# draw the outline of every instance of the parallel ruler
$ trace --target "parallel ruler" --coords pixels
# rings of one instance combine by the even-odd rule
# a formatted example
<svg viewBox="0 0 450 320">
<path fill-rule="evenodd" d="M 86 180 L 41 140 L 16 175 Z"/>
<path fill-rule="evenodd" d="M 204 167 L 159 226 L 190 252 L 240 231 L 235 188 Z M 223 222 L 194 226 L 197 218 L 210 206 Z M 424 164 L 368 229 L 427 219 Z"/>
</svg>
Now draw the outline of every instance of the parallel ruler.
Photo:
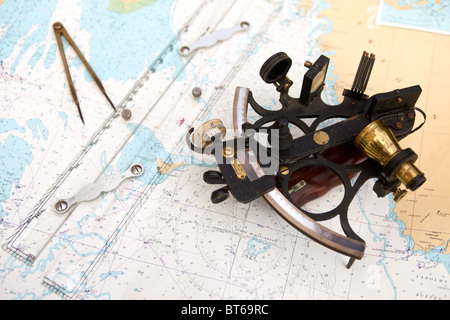
<svg viewBox="0 0 450 320">
<path fill-rule="evenodd" d="M 117 111 L 106 120 L 104 124 L 87 145 L 60 176 L 54 184 L 35 206 L 31 213 L 8 240 L 4 247 L 8 251 L 26 263 L 31 265 L 54 238 L 58 236 L 58 231 L 71 214 L 59 215 L 51 212 L 58 190 L 66 188 L 71 176 L 75 175 L 93 149 L 107 137 L 111 140 L 111 136 L 117 136 L 116 130 L 123 130 L 123 120 L 120 115 L 135 98 L 144 86 L 148 86 L 152 74 L 156 74 L 165 59 L 173 55 L 179 55 L 177 46 L 183 34 L 187 32 L 191 26 L 201 14 L 202 9 L 208 1 L 205 1 L 183 27 L 178 35 L 171 40 L 143 74 L 117 107 Z M 90 277 L 103 261 L 105 255 L 142 206 L 148 199 L 155 187 L 155 181 L 159 178 L 156 174 L 149 182 L 140 188 L 138 197 L 125 209 L 114 228 L 104 240 L 103 245 L 95 256 L 87 260 L 82 258 L 78 261 L 72 257 L 63 255 L 59 257 L 57 270 L 49 270 L 43 281 L 44 285 L 64 298 L 82 298 L 85 287 Z M 254 31 L 254 35 L 242 53 L 234 60 L 233 64 L 207 100 L 206 107 L 202 108 L 193 119 L 189 126 L 197 127 L 211 116 L 211 111 L 219 102 L 242 67 L 248 60 L 250 55 L 263 41 L 262 35 L 267 32 L 280 13 L 283 5 L 281 1 L 278 9 L 272 10 L 270 14 L 261 18 L 258 29 Z M 177 70 L 177 74 L 160 89 L 158 97 L 154 101 L 151 108 L 139 117 L 141 125 L 160 101 L 169 91 L 172 85 L 199 52 L 194 52 Z M 113 159 L 132 138 L 139 127 L 138 125 L 132 133 L 118 141 L 110 153 Z M 170 160 L 171 156 L 178 153 L 185 143 L 183 135 L 169 152 L 168 159 L 161 160 L 166 161 Z M 215 27 L 217 27 L 238 1 L 234 1 L 228 8 Z M 253 1 L 251 5 L 258 6 L 259 1 Z M 96 180 L 105 174 L 104 169 Z M 61 280 L 60 274 L 64 274 L 64 281 Z M 228 100 L 232 101 L 231 95 Z"/>
</svg>

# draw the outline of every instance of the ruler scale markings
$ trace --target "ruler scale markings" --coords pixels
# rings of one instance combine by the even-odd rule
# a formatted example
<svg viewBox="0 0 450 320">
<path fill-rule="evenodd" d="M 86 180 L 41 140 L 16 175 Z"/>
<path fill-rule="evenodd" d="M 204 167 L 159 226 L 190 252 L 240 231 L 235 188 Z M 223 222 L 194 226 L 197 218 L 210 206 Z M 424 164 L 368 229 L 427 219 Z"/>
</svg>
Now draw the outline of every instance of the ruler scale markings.
<svg viewBox="0 0 450 320">
<path fill-rule="evenodd" d="M 44 278 L 44 284 L 51 287 L 58 293 L 67 298 L 72 298 L 86 283 L 90 275 L 100 264 L 104 255 L 116 240 L 122 230 L 126 228 L 131 219 L 142 206 L 157 186 L 153 183 L 159 176 L 155 175 L 152 180 L 140 191 L 140 196 L 132 205 L 130 209 L 124 216 L 121 222 L 107 240 L 97 255 L 84 272 L 82 278 L 70 291 L 47 277 Z M 233 66 L 209 99 L 207 105 L 210 108 L 214 106 L 219 102 L 222 95 L 231 81 L 241 69 L 242 65 L 248 60 L 248 53 L 253 51 L 262 39 L 258 35 L 265 32 L 273 22 L 281 10 L 275 10 L 267 19 L 257 34 L 253 38 L 247 49 L 241 54 Z M 209 114 L 208 108 L 204 107 L 193 121 L 192 126 L 205 121 Z M 171 150 L 168 157 L 164 161 L 169 160 L 185 142 L 183 136 Z"/>
<path fill-rule="evenodd" d="M 37 228 L 32 228 L 31 223 L 39 223 L 39 219 L 46 210 L 45 206 L 52 200 L 55 194 L 72 173 L 82 162 L 84 158 L 92 148 L 95 145 L 99 142 L 107 130 L 111 128 L 111 124 L 119 117 L 121 112 L 132 99 L 131 99 L 149 78 L 151 74 L 156 72 L 157 67 L 162 63 L 164 57 L 171 52 L 177 53 L 174 49 L 182 34 L 188 30 L 189 26 L 199 15 L 204 4 L 202 3 L 178 34 L 174 37 L 156 58 L 122 100 L 117 107 L 117 111 L 109 116 L 97 132 L 93 136 L 90 141 L 78 154 L 72 161 L 70 165 L 64 170 L 44 195 L 40 198 L 27 217 L 9 238 L 3 246 L 5 250 L 30 266 L 52 238 L 44 244 L 37 253 L 26 253 L 27 246 L 20 243 L 16 247 L 15 242 L 28 235 L 23 232 L 38 231 Z M 56 232 L 70 215 L 59 216 Z M 138 127 L 129 135 L 127 141 L 131 138 Z M 103 175 L 104 169 L 99 175 Z M 109 167 L 106 164 L 105 168 Z M 55 233 L 48 233 L 53 235 Z"/>
</svg>

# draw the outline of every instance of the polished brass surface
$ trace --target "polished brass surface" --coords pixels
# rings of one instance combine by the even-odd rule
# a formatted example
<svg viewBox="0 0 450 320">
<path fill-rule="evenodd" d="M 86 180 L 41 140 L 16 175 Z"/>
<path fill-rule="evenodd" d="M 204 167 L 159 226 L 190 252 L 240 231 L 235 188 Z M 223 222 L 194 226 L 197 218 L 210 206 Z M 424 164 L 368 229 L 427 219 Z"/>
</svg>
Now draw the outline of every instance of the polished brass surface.
<svg viewBox="0 0 450 320">
<path fill-rule="evenodd" d="M 409 184 L 413 179 L 422 173 L 412 162 L 406 162 L 398 169 L 395 175 L 405 186 Z"/>
<path fill-rule="evenodd" d="M 396 138 L 390 129 L 383 124 L 380 120 L 376 120 L 363 129 L 355 139 L 354 144 L 371 159 L 375 160 L 384 167 L 395 156 L 402 150 Z M 423 173 L 410 161 L 407 161 L 402 164 L 399 167 L 394 173 L 395 177 L 400 180 L 401 183 L 407 186 L 417 177 Z"/>
<path fill-rule="evenodd" d="M 192 141 L 196 146 L 204 148 L 209 145 L 213 142 L 213 137 L 220 133 L 222 138 L 226 135 L 226 129 L 220 119 L 211 119 L 204 123 L 193 133 L 192 137 Z"/>
<path fill-rule="evenodd" d="M 235 154 L 234 148 L 230 147 L 225 147 L 224 149 L 223 147 L 222 155 L 226 158 L 233 158 Z"/>
<path fill-rule="evenodd" d="M 394 202 L 398 203 L 401 200 L 406 196 L 407 192 L 408 191 L 403 189 L 397 188 L 393 193 L 393 198 Z"/>
<path fill-rule="evenodd" d="M 236 175 L 239 179 L 244 180 L 247 175 L 243 167 L 237 158 L 233 158 L 230 163 Z"/>
<path fill-rule="evenodd" d="M 388 129 L 381 121 L 377 120 L 365 127 L 355 139 L 354 144 L 369 157 L 375 160 L 384 166 L 388 163 L 391 158 L 401 151 L 401 148 L 391 130 Z"/>
<path fill-rule="evenodd" d="M 326 145 L 329 141 L 329 136 L 326 132 L 322 131 L 317 131 L 313 136 L 314 141 L 318 144 L 321 145 Z"/>
<path fill-rule="evenodd" d="M 281 167 L 280 168 L 280 173 L 284 175 L 290 174 L 289 173 L 290 171 L 288 167 L 284 166 L 283 166 Z"/>
</svg>

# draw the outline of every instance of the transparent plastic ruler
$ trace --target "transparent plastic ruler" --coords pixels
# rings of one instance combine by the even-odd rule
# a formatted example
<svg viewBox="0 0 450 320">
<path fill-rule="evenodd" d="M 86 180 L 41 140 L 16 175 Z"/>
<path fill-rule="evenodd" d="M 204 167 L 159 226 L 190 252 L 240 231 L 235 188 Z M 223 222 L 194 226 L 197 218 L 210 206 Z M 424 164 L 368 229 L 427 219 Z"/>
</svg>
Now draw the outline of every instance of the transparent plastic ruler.
<svg viewBox="0 0 450 320">
<path fill-rule="evenodd" d="M 159 175 L 154 173 L 144 184 L 140 184 L 135 181 L 129 183 L 127 189 L 132 190 L 130 194 L 138 199 L 134 202 L 122 202 L 112 195 L 107 196 L 100 205 L 108 207 L 116 207 L 108 214 L 104 215 L 102 221 L 91 221 L 91 225 L 82 231 L 78 237 L 71 239 L 67 247 L 57 258 L 53 265 L 47 273 L 43 281 L 44 285 L 66 299 L 77 298 L 83 298 L 95 285 L 95 281 L 101 281 L 97 278 L 93 279 L 96 270 L 114 259 L 115 252 L 114 247 L 119 242 L 127 240 L 120 239 L 128 224 L 132 223 L 133 217 L 148 199 L 155 188 Z M 170 162 L 176 158 L 180 151 L 185 148 L 185 135 L 189 126 L 197 127 L 211 116 L 211 111 L 215 108 L 222 108 L 227 105 L 232 106 L 233 94 L 225 98 L 224 93 L 233 93 L 236 75 L 242 70 L 242 66 L 248 61 L 249 53 L 253 52 L 265 39 L 259 35 L 266 33 L 280 11 L 274 9 L 271 14 L 266 14 L 263 19 L 251 25 L 257 29 L 243 52 L 230 60 L 228 69 L 219 80 L 214 89 L 207 98 L 205 106 L 191 115 L 187 122 L 188 126 L 182 127 L 178 135 L 174 135 L 172 147 L 168 151 L 167 158 L 163 161 Z M 185 103 L 191 99 L 187 90 L 175 106 L 171 106 L 173 113 L 186 108 Z M 141 154 L 136 155 L 131 163 L 147 163 L 151 159 L 144 159 L 145 155 Z M 203 56 L 193 53 L 188 62 L 196 64 L 204 60 Z M 261 10 L 260 1 L 246 1 L 252 4 L 247 10 Z M 84 203 L 76 210 L 95 210 L 94 205 L 89 208 L 89 203 Z M 242 10 L 238 8 L 233 8 L 234 4 L 224 13 L 227 17 L 234 16 L 235 12 L 231 9 Z M 85 234 L 96 234 L 95 241 L 85 241 Z M 154 111 L 165 108 L 163 100 Z M 160 124 L 163 128 L 167 123 L 163 120 Z M 147 124 L 150 119 L 144 119 L 142 123 Z M 238 5 L 245 5 L 243 1 Z M 220 52 L 213 52 L 220 55 Z"/>
<path fill-rule="evenodd" d="M 102 167 L 93 159 L 99 159 L 106 149 L 107 154 L 114 158 L 139 129 L 141 123 L 151 112 L 154 105 L 161 99 L 161 95 L 155 95 L 152 91 L 165 93 L 175 79 L 160 78 L 153 79 L 155 74 L 164 67 L 164 61 L 172 55 L 178 55 L 177 46 L 181 36 L 189 29 L 189 25 L 199 16 L 207 1 L 204 1 L 181 29 L 179 33 L 170 40 L 136 82 L 134 86 L 116 107 L 116 111 L 108 118 L 78 155 L 72 161 L 68 167 L 62 172 L 54 183 L 36 204 L 27 217 L 8 239 L 2 247 L 19 259 L 30 265 L 34 262 L 52 238 L 58 236 L 58 230 L 69 217 L 78 203 L 62 212 L 56 208 L 59 199 L 71 197 L 77 194 L 87 185 L 107 179 L 117 173 L 109 174 L 109 163 Z M 144 102 L 137 102 L 135 98 L 145 88 L 152 88 Z M 188 62 L 179 60 L 178 69 L 182 71 Z M 130 131 L 129 122 L 138 123 Z M 130 167 L 133 163 L 129 163 L 126 168 Z M 98 190 L 102 192 L 112 190 Z"/>
</svg>

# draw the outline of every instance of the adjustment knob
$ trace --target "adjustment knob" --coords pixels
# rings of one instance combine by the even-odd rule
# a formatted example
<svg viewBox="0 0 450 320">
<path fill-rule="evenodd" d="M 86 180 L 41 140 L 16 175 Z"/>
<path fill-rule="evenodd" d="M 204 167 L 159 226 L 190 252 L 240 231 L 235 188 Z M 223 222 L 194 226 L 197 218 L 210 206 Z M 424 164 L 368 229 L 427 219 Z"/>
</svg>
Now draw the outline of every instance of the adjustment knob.
<svg viewBox="0 0 450 320">
<path fill-rule="evenodd" d="M 229 191 L 228 187 L 224 187 L 222 188 L 212 192 L 211 197 L 211 199 L 212 203 L 217 204 L 222 202 L 226 200 L 229 196 Z"/>
<path fill-rule="evenodd" d="M 198 129 L 196 129 L 192 135 L 192 141 L 195 146 L 199 147 L 204 148 L 211 144 L 216 136 L 220 135 L 220 139 L 221 138 L 225 137 L 226 131 L 225 127 L 220 119 L 212 119 L 202 124 Z"/>
<path fill-rule="evenodd" d="M 226 184 L 225 180 L 224 180 L 222 175 L 221 172 L 212 170 L 204 172 L 203 177 L 204 182 L 208 184 Z"/>
</svg>

